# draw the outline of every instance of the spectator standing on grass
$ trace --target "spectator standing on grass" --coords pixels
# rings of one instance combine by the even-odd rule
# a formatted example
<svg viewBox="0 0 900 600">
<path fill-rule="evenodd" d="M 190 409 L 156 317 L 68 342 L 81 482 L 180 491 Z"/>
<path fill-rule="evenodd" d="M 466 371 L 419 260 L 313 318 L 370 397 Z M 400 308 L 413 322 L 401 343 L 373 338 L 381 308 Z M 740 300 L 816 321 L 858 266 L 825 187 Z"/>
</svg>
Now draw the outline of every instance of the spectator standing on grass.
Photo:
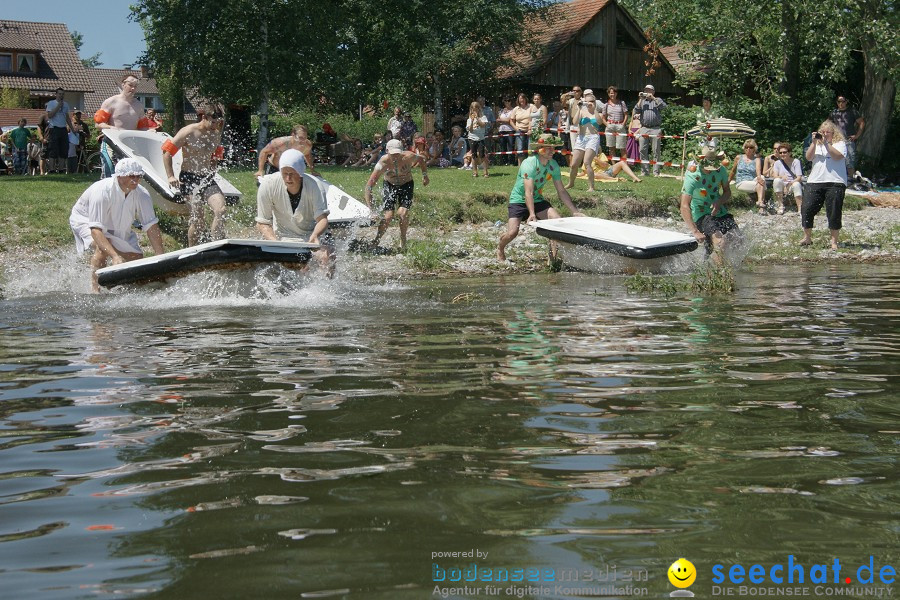
<svg viewBox="0 0 900 600">
<path fill-rule="evenodd" d="M 865 129 L 865 120 L 855 109 L 850 106 L 846 95 L 840 95 L 837 99 L 837 108 L 833 110 L 829 118 L 837 127 L 843 136 L 846 147 L 846 159 L 848 179 L 854 177 L 856 173 L 856 142 Z"/>
<path fill-rule="evenodd" d="M 636 164 L 640 160 L 639 139 L 641 138 L 635 137 L 641 128 L 641 124 L 639 112 L 635 111 L 632 114 L 631 122 L 628 131 L 628 136 L 626 146 L 626 151 L 627 159 L 631 161 L 631 164 Z"/>
<path fill-rule="evenodd" d="M 517 162 L 520 166 L 525 159 L 529 145 L 530 135 L 532 124 L 532 115 L 536 112 L 536 107 L 528 102 L 526 94 L 520 92 L 517 97 L 517 104 L 510 116 L 510 122 L 515 130 L 515 147 Z"/>
<path fill-rule="evenodd" d="M 466 124 L 466 128 L 468 132 L 468 141 L 473 162 L 472 167 L 474 177 L 478 177 L 478 165 L 482 164 L 484 177 L 488 177 L 488 158 L 485 145 L 485 133 L 489 124 L 488 117 L 484 115 L 482 107 L 478 101 L 471 103 L 468 118 Z"/>
<path fill-rule="evenodd" d="M 68 132 L 75 129 L 71 119 L 69 104 L 64 101 L 64 88 L 57 88 L 54 99 L 46 105 L 46 112 L 49 124 L 49 133 L 47 137 L 49 141 L 48 157 L 50 161 L 50 170 L 55 173 L 60 173 L 65 169 L 69 145 Z"/>
<path fill-rule="evenodd" d="M 29 142 L 33 137 L 32 133 L 26 128 L 27 120 L 23 118 L 19 120 L 18 127 L 2 135 L 3 140 L 8 142 L 12 147 L 11 150 L 13 154 L 13 173 L 17 175 L 23 175 L 27 173 L 28 167 L 28 148 Z"/>
<path fill-rule="evenodd" d="M 84 151 L 86 147 L 87 141 L 90 135 L 90 129 L 86 122 L 82 121 L 82 111 L 76 108 L 73 112 L 73 124 L 75 129 L 74 131 L 78 136 L 78 152 L 80 153 Z"/>
<path fill-rule="evenodd" d="M 595 191 L 594 180 L 594 173 L 592 164 L 594 156 L 598 153 L 600 144 L 599 125 L 597 118 L 596 99 L 591 89 L 585 91 L 582 100 L 576 105 L 577 111 L 573 113 L 571 117 L 573 124 L 577 124 L 578 132 L 573 149 L 572 159 L 570 169 L 570 179 L 566 188 L 570 189 L 574 187 L 580 166 L 584 164 L 587 173 L 588 191 Z"/>
<path fill-rule="evenodd" d="M 618 90 L 616 86 L 609 86 L 607 90 L 608 100 L 602 106 L 600 113 L 605 130 L 605 141 L 611 159 L 615 154 L 617 148 L 621 158 L 624 161 L 627 157 L 626 151 L 627 139 L 627 126 L 628 108 L 624 101 L 620 100 L 618 96 Z"/>
<path fill-rule="evenodd" d="M 417 132 L 417 126 L 411 116 L 407 111 L 403 116 L 403 120 L 401 124 L 400 137 L 406 148 L 411 147 L 413 138 Z"/>
<path fill-rule="evenodd" d="M 648 83 L 641 94 L 636 109 L 640 111 L 641 121 L 639 147 L 642 173 L 646 176 L 650 171 L 650 156 L 649 151 L 652 144 L 653 160 L 653 176 L 659 176 L 661 168 L 661 137 L 662 113 L 667 107 L 666 103 L 661 99 L 655 96 L 655 87 Z"/>
<path fill-rule="evenodd" d="M 496 123 L 496 116 L 492 107 L 487 104 L 484 96 L 480 95 L 476 100 L 481 107 L 482 113 L 487 120 L 487 124 L 485 128 L 485 136 L 483 141 L 483 145 L 485 150 L 485 156 L 489 162 L 490 160 L 490 156 L 493 150 L 492 135 L 494 131 Z"/>
<path fill-rule="evenodd" d="M 387 129 L 392 133 L 392 139 L 399 139 L 403 118 L 402 110 L 399 106 L 394 108 L 393 116 L 388 120 Z"/>
<path fill-rule="evenodd" d="M 497 122 L 499 124 L 498 131 L 499 147 L 502 154 L 498 162 L 503 165 L 512 165 L 515 161 L 513 155 L 507 153 L 515 151 L 515 130 L 511 120 L 513 110 L 512 99 L 509 97 L 503 97 L 503 109 L 498 113 Z"/>
</svg>

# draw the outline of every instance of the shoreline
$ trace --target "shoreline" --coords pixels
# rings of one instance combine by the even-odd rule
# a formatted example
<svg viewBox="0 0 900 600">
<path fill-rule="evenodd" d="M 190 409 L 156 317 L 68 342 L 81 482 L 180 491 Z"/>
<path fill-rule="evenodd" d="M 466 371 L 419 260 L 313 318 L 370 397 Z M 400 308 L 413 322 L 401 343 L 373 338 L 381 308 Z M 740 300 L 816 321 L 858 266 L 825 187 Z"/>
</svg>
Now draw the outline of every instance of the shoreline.
<svg viewBox="0 0 900 600">
<path fill-rule="evenodd" d="M 464 224 L 432 230 L 418 226 L 410 226 L 407 253 L 399 253 L 399 228 L 393 222 L 376 250 L 368 244 L 374 234 L 374 226 L 356 230 L 356 243 L 339 242 L 338 277 L 342 271 L 355 278 L 392 280 L 407 280 L 420 277 L 437 279 L 550 272 L 547 257 L 548 241 L 526 226 L 522 227 L 520 234 L 508 247 L 508 262 L 501 264 L 496 259 L 497 241 L 507 222 Z M 844 212 L 840 249 L 830 250 L 829 237 L 823 213 L 816 220 L 812 247 L 799 247 L 797 243 L 802 235 L 796 212 L 789 212 L 784 215 L 758 215 L 755 210 L 739 209 L 733 213 L 748 243 L 748 251 L 741 264 L 749 267 L 762 264 L 882 264 L 900 262 L 900 209 L 867 206 L 861 210 Z M 72 251 L 68 246 L 48 249 L 17 248 L 0 252 L 0 280 L 5 279 L 8 272 L 21 269 L 27 264 L 53 264 Z M 640 217 L 621 221 L 686 233 L 684 222 L 674 217 Z M 241 227 L 227 232 L 228 236 L 238 238 L 256 237 L 254 229 Z"/>
</svg>

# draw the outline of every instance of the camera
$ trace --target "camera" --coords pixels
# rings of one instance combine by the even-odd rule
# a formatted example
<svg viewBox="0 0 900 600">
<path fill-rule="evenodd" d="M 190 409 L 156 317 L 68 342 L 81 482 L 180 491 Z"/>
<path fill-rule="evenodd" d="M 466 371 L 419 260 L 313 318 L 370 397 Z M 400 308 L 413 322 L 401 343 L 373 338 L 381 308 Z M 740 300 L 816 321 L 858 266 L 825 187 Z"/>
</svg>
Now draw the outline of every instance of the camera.
<svg viewBox="0 0 900 600">
<path fill-rule="evenodd" d="M 814 139 L 818 140 L 822 140 L 823 138 L 822 134 L 818 132 L 814 133 Z"/>
<path fill-rule="evenodd" d="M 648 97 L 648 94 L 645 92 L 640 92 L 639 95 L 640 98 L 644 98 Z"/>
</svg>

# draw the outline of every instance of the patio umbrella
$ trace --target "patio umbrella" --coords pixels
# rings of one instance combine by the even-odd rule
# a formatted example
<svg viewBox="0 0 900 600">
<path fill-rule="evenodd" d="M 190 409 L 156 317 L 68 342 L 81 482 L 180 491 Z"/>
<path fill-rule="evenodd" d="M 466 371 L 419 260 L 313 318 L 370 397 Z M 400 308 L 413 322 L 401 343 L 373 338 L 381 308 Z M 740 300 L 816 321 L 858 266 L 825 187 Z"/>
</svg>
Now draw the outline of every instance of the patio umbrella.
<svg viewBox="0 0 900 600">
<path fill-rule="evenodd" d="M 751 137 L 756 135 L 756 131 L 750 127 L 738 121 L 722 118 L 713 118 L 703 124 L 698 125 L 685 132 L 689 136 L 697 136 L 704 135 L 710 137 Z"/>
</svg>

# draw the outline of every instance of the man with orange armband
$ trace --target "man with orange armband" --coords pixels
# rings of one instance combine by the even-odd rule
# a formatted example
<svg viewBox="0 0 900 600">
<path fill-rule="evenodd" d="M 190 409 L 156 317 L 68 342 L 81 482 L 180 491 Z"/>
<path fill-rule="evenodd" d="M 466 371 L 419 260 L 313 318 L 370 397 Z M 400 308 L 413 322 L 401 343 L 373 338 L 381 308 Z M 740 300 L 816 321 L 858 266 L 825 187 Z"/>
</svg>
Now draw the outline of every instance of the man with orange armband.
<svg viewBox="0 0 900 600">
<path fill-rule="evenodd" d="M 105 100 L 94 116 L 94 121 L 97 128 L 101 130 L 112 128 L 130 130 L 144 130 L 152 128 L 144 116 L 144 108 L 142 104 L 135 96 L 138 78 L 131 74 L 126 74 L 121 81 L 121 92 Z M 113 171 L 112 153 L 104 140 L 101 145 L 101 157 L 103 165 L 103 177 L 110 177 Z"/>
<path fill-rule="evenodd" d="M 170 186 L 182 192 L 190 206 L 190 215 L 188 233 L 188 242 L 191 247 L 200 242 L 200 235 L 206 233 L 206 223 L 204 205 L 208 205 L 213 213 L 211 229 L 211 240 L 218 240 L 224 238 L 224 225 L 225 197 L 215 180 L 218 161 L 225 157 L 221 143 L 223 120 L 222 112 L 216 106 L 206 105 L 197 110 L 199 121 L 181 128 L 172 139 L 166 140 L 162 147 L 163 161 Z M 184 153 L 179 177 L 174 176 L 173 157 L 180 151 Z"/>
</svg>

